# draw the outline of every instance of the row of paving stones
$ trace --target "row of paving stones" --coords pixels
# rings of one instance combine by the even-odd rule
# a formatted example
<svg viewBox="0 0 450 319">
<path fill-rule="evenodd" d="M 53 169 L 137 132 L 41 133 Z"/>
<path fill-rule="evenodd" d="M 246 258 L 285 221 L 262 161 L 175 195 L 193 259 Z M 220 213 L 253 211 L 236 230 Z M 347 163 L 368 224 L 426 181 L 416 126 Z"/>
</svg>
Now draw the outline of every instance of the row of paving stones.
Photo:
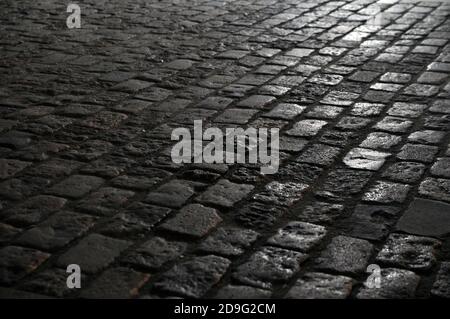
<svg viewBox="0 0 450 319">
<path fill-rule="evenodd" d="M 440 4 L 384 4 L 381 26 L 367 21 L 377 8 L 371 1 L 284 3 L 268 2 L 247 3 L 247 10 L 256 12 L 246 19 L 230 19 L 226 12 L 214 11 L 211 3 L 199 10 L 206 12 L 205 24 L 194 6 L 188 30 L 174 30 L 174 36 L 194 32 L 186 41 L 199 40 L 193 54 L 175 53 L 176 57 L 147 73 L 99 70 L 105 65 L 83 51 L 73 58 L 52 53 L 41 62 L 50 65 L 67 61 L 79 70 L 105 75 L 98 93 L 81 102 L 73 100 L 88 91 L 70 74 L 71 95 L 50 92 L 58 97 L 40 105 L 39 93 L 31 107 L 7 96 L 0 140 L 3 152 L 0 193 L 4 198 L 2 215 L 1 282 L 7 287 L 1 295 L 14 295 L 26 291 L 52 296 L 111 297 L 217 296 L 226 297 L 412 297 L 421 281 L 433 280 L 425 295 L 449 297 L 448 255 L 440 248 L 448 232 L 449 173 L 448 132 L 448 8 Z M 208 126 L 280 127 L 282 167 L 274 176 L 260 176 L 258 165 L 178 165 L 171 162 L 169 136 L 173 127 L 192 126 L 193 120 L 202 118 Z M 65 288 L 65 267 L 72 263 L 80 264 L 88 287 L 76 293 Z M 370 263 L 382 264 L 382 289 L 371 289 L 365 267 Z M 153 26 L 149 36 L 123 44 L 126 49 L 144 47 L 159 28 Z M 140 54 L 121 55 L 117 58 L 123 66 L 143 58 Z M 233 46 L 215 53 L 203 45 L 210 43 Z M 183 14 L 184 6 L 158 8 L 162 12 Z M 80 36 L 82 46 L 94 50 L 88 43 L 100 35 L 93 29 L 94 38 Z M 208 22 L 218 18 L 216 14 L 224 14 L 213 32 Z M 191 29 L 203 25 L 207 32 L 198 35 Z M 175 52 L 184 47 L 171 43 Z M 105 60 L 114 60 L 112 51 Z M 225 35 L 230 43 L 220 41 Z M 127 30 L 121 34 L 128 40 Z"/>
</svg>

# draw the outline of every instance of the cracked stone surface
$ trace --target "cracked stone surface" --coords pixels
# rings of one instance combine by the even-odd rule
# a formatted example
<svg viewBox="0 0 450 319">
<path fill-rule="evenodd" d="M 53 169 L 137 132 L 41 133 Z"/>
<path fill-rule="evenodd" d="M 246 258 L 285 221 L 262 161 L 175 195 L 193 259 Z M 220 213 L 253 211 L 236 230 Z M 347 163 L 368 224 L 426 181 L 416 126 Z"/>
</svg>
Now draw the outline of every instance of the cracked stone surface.
<svg viewBox="0 0 450 319">
<path fill-rule="evenodd" d="M 53 0 L 0 3 L 1 44 L 0 79 L 0 297 L 29 298 L 182 298 L 448 298 L 450 168 L 450 4 L 446 1 L 311 0 L 297 1 L 132 0 L 86 1 L 81 2 L 81 29 L 66 28 L 67 4 Z M 194 120 L 203 120 L 203 128 L 280 128 L 279 169 L 275 174 L 261 174 L 259 163 L 174 163 L 171 158 L 173 129 L 183 127 L 192 131 Z M 65 267 L 73 262 L 81 266 L 83 286 L 75 291 L 67 289 Z M 382 288 L 370 290 L 366 268 L 371 262 L 381 265 Z"/>
</svg>

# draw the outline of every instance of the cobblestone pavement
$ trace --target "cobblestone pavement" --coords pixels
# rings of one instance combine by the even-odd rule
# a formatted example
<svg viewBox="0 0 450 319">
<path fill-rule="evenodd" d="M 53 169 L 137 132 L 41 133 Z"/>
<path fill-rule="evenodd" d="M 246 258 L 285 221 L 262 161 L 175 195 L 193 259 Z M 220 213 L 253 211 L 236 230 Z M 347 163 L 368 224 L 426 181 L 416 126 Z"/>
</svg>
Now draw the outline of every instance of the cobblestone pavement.
<svg viewBox="0 0 450 319">
<path fill-rule="evenodd" d="M 5 297 L 130 297 L 153 298 L 175 297 L 262 298 L 367 298 L 450 297 L 450 83 L 450 3 L 359 0 L 330 1 L 326 0 L 95 0 L 81 1 L 82 29 L 66 29 L 66 1 L 0 1 L 1 82 L 0 97 L 0 296 Z M 203 119 L 208 125 L 222 128 L 236 126 L 279 127 L 282 163 L 276 175 L 260 175 L 257 165 L 198 164 L 180 165 L 170 161 L 171 132 L 174 127 L 192 127 L 194 119 Z M 66 288 L 67 264 L 81 265 L 82 289 Z M 373 263 L 381 267 L 381 288 L 370 288 L 371 275 L 366 268 Z"/>
</svg>

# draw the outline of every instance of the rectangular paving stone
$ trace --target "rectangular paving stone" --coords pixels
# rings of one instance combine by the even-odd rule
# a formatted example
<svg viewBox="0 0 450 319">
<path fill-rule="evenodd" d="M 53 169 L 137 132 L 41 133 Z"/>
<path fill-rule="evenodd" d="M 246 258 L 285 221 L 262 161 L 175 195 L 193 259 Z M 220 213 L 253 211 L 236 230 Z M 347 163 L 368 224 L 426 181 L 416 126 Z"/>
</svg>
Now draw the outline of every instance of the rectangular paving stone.
<svg viewBox="0 0 450 319">
<path fill-rule="evenodd" d="M 399 207 L 383 205 L 369 205 L 357 204 L 353 213 L 345 222 L 345 231 L 347 235 L 369 240 L 381 240 L 387 236 L 400 211 Z"/>
<path fill-rule="evenodd" d="M 246 229 L 226 227 L 227 228 L 222 227 L 212 234 L 201 243 L 198 249 L 203 252 L 219 254 L 220 255 L 234 257 L 243 254 L 259 237 L 258 233 L 252 230 Z"/>
<path fill-rule="evenodd" d="M 400 102 L 396 102 L 387 112 L 388 115 L 394 116 L 410 118 L 416 118 L 420 116 L 424 111 L 427 107 L 427 105 L 421 104 L 416 104 Z"/>
<path fill-rule="evenodd" d="M 277 246 L 288 249 L 298 250 L 300 251 L 307 252 L 319 243 L 323 238 L 326 234 L 326 228 L 322 226 L 312 224 L 303 222 L 291 222 L 281 229 L 273 236 L 269 238 L 268 243 L 272 245 Z"/>
<path fill-rule="evenodd" d="M 265 289 L 270 289 L 273 284 L 285 282 L 295 275 L 300 269 L 300 265 L 307 257 L 307 255 L 289 250 L 273 247 L 263 247 L 252 255 L 249 260 L 237 267 L 237 268 L 233 273 L 233 277 L 240 282 L 257 287 Z"/>
<path fill-rule="evenodd" d="M 402 216 L 397 223 L 396 228 L 400 231 L 415 235 L 437 237 L 443 237 L 450 233 L 450 205 L 442 202 L 418 198 L 415 198 L 411 203 L 406 211 Z"/>
<path fill-rule="evenodd" d="M 293 205 L 294 203 L 302 198 L 302 194 L 309 186 L 306 184 L 289 182 L 287 183 L 281 183 L 274 181 L 266 185 L 263 191 L 256 194 L 253 197 L 254 200 L 267 204 L 270 204 L 278 206 L 284 206 L 288 207 Z"/>
<path fill-rule="evenodd" d="M 155 236 L 150 239 L 131 251 L 121 259 L 121 262 L 140 268 L 144 268 L 153 271 L 158 269 L 167 263 L 177 259 L 184 253 L 187 247 L 186 243 L 175 241 L 168 241 L 163 238 Z"/>
<path fill-rule="evenodd" d="M 76 264 L 80 266 L 82 272 L 91 273 L 96 273 L 105 268 L 115 260 L 120 254 L 120 253 L 132 244 L 128 241 L 110 238 L 97 234 L 90 234 L 89 236 L 85 237 L 75 246 L 71 248 L 57 259 L 57 265 L 64 268 L 71 264 Z"/>
<path fill-rule="evenodd" d="M 249 193 L 254 189 L 254 186 L 246 184 L 239 184 L 233 183 L 225 179 L 220 180 L 214 185 L 210 187 L 203 193 L 198 196 L 195 200 L 201 203 L 208 204 L 217 205 L 229 208 L 242 199 Z"/>
<path fill-rule="evenodd" d="M 394 163 L 390 166 L 383 172 L 382 177 L 396 182 L 407 183 L 414 183 L 420 180 L 424 172 L 426 167 L 424 164 L 414 162 L 403 161 Z"/>
<path fill-rule="evenodd" d="M 313 164 L 317 165 L 330 166 L 334 162 L 341 152 L 341 148 L 330 146 L 323 144 L 314 144 L 301 154 L 296 160 L 296 161 Z"/>
<path fill-rule="evenodd" d="M 83 290 L 80 296 L 81 298 L 96 299 L 126 299 L 136 297 L 139 293 L 139 289 L 147 282 L 150 277 L 148 274 L 142 273 L 123 267 L 118 267 L 109 269 L 102 273 L 87 289 Z"/>
<path fill-rule="evenodd" d="M 124 190 L 120 189 L 111 187 L 103 187 L 83 199 L 77 206 L 78 209 L 91 213 L 101 215 L 110 215 L 116 210 L 125 204 L 129 199 L 135 195 L 134 191 Z"/>
<path fill-rule="evenodd" d="M 50 188 L 48 191 L 51 194 L 64 197 L 75 198 L 79 198 L 85 195 L 91 191 L 99 187 L 103 183 L 103 179 L 98 177 L 93 176 L 81 175 L 73 175 L 68 178 Z"/>
<path fill-rule="evenodd" d="M 351 168 L 368 170 L 373 171 L 379 170 L 383 165 L 387 157 L 389 157 L 391 153 L 375 151 L 370 149 L 360 148 L 355 148 L 349 151 L 345 156 L 343 160 L 344 164 L 345 164 Z"/>
<path fill-rule="evenodd" d="M 437 276 L 432 288 L 431 293 L 435 296 L 445 298 L 449 298 L 450 296 L 450 263 L 448 262 L 442 262 L 439 269 Z"/>
<path fill-rule="evenodd" d="M 53 250 L 64 246 L 83 234 L 94 225 L 95 219 L 94 217 L 78 213 L 70 212 L 58 212 L 42 223 L 26 231 L 17 239 L 17 243 L 22 245 L 31 246 L 46 251 Z"/>
<path fill-rule="evenodd" d="M 431 173 L 436 176 L 446 178 L 450 178 L 450 158 L 448 157 L 441 157 L 443 158 L 438 158 L 431 168 Z"/>
<path fill-rule="evenodd" d="M 297 218 L 302 221 L 307 222 L 323 225 L 327 225 L 331 223 L 342 214 L 344 210 L 344 206 L 340 204 L 322 202 L 315 200 L 314 202 L 306 206 L 297 214 Z"/>
<path fill-rule="evenodd" d="M 314 50 L 310 49 L 298 48 L 296 48 L 284 53 L 289 56 L 302 57 L 310 55 Z"/>
<path fill-rule="evenodd" d="M 156 190 L 149 193 L 146 198 L 145 201 L 153 204 L 175 208 L 178 208 L 184 205 L 185 202 L 194 194 L 194 190 L 192 186 L 188 183 L 184 181 L 178 180 L 172 180 L 156 189 Z"/>
<path fill-rule="evenodd" d="M 236 105 L 239 107 L 257 109 L 261 109 L 265 107 L 268 104 L 276 100 L 276 98 L 272 96 L 266 95 L 251 95 L 251 96 L 243 100 Z"/>
<path fill-rule="evenodd" d="M 365 270 L 374 247 L 368 241 L 344 236 L 338 236 L 333 238 L 331 242 L 315 261 L 316 267 L 317 269 L 326 270 L 342 273 L 354 274 L 363 272 Z"/>
<path fill-rule="evenodd" d="M 445 135 L 445 133 L 443 132 L 431 130 L 421 130 L 423 131 L 418 131 L 411 133 L 408 137 L 408 141 L 421 144 L 436 144 L 440 143 L 442 139 Z"/>
<path fill-rule="evenodd" d="M 62 269 L 51 267 L 32 275 L 28 278 L 22 283 L 18 285 L 18 288 L 26 291 L 33 292 L 38 292 L 45 295 L 60 298 L 65 298 L 70 296 L 75 291 L 67 286 L 67 278 L 69 274 L 66 271 L 66 269 Z M 87 278 L 82 272 L 81 277 L 81 286 L 85 281 Z"/>
<path fill-rule="evenodd" d="M 316 272 L 308 272 L 295 282 L 295 284 L 290 289 L 284 298 L 291 299 L 345 299 L 351 294 L 353 283 L 353 279 L 349 277 L 337 275 L 332 275 Z"/>
<path fill-rule="evenodd" d="M 162 275 L 154 285 L 158 289 L 167 292 L 191 298 L 200 298 L 211 288 L 218 283 L 225 273 L 230 265 L 230 261 L 225 258 L 212 255 L 197 257 L 180 263 L 176 265 L 168 271 L 162 274 Z"/>
<path fill-rule="evenodd" d="M 51 214 L 61 209 L 68 201 L 64 198 L 46 195 L 37 195 L 29 198 L 25 201 L 9 209 L 2 211 L 1 216 L 8 222 L 14 225 L 30 225 L 39 223 Z"/>
<path fill-rule="evenodd" d="M 438 149 L 436 146 L 432 146 L 417 144 L 405 144 L 397 155 L 398 158 L 402 160 L 409 160 L 422 162 L 429 163 L 433 161 L 434 157 L 438 151 Z"/>
<path fill-rule="evenodd" d="M 287 135 L 305 137 L 311 137 L 317 134 L 324 126 L 328 124 L 326 121 L 320 120 L 303 120 L 294 124 L 293 128 L 287 131 L 286 132 Z"/>
<path fill-rule="evenodd" d="M 368 279 L 364 282 L 364 286 L 359 291 L 355 297 L 359 299 L 406 299 L 413 298 L 420 281 L 420 277 L 418 275 L 411 271 L 393 268 L 385 268 L 380 270 L 380 287 L 373 286 L 373 282 Z"/>
<path fill-rule="evenodd" d="M 215 209 L 198 204 L 191 204 L 184 207 L 172 218 L 162 224 L 159 228 L 180 234 L 191 236 L 196 238 L 200 238 L 204 236 L 219 224 L 222 220 Z"/>
<path fill-rule="evenodd" d="M 375 116 L 379 115 L 384 108 L 385 107 L 383 104 L 371 103 L 355 103 L 351 110 L 351 114 L 357 116 Z"/>
<path fill-rule="evenodd" d="M 12 284 L 26 275 L 32 272 L 50 257 L 50 254 L 38 250 L 16 246 L 7 246 L 0 249 L 0 283 L 7 285 Z"/>
<path fill-rule="evenodd" d="M 220 123 L 233 124 L 244 124 L 248 123 L 251 118 L 258 112 L 257 110 L 249 109 L 242 109 L 232 108 L 226 110 L 216 118 L 215 117 L 214 122 Z"/>
<path fill-rule="evenodd" d="M 409 127 L 411 127 L 413 123 L 412 121 L 401 118 L 395 117 L 387 116 L 384 118 L 375 125 L 374 128 L 385 131 L 389 132 L 398 133 L 402 133 L 407 131 Z"/>
<path fill-rule="evenodd" d="M 297 104 L 289 103 L 282 103 L 280 104 L 279 104 L 275 107 L 269 112 L 263 115 L 263 116 L 271 118 L 281 119 L 285 119 L 288 120 L 294 118 L 303 112 L 306 108 L 305 106 L 301 106 Z"/>
<path fill-rule="evenodd" d="M 377 181 L 364 195 L 362 199 L 365 201 L 370 201 L 382 203 L 403 203 L 405 200 L 410 189 L 409 185 L 402 184 L 382 181 Z"/>
<path fill-rule="evenodd" d="M 436 256 L 437 250 L 441 243 L 437 240 L 432 238 L 400 234 L 391 234 L 383 247 L 376 257 L 376 261 L 384 264 L 412 270 L 429 270 L 436 262 Z"/>
<path fill-rule="evenodd" d="M 419 190 L 420 195 L 434 199 L 443 201 L 450 202 L 450 179 L 446 179 L 434 178 L 429 177 L 424 180 L 420 185 Z"/>
<path fill-rule="evenodd" d="M 123 211 L 117 214 L 105 221 L 99 229 L 98 232 L 105 235 L 118 238 L 122 238 L 141 237 L 149 233 L 153 228 L 157 224 L 167 216 L 171 212 L 170 208 L 156 206 L 140 202 L 134 202 Z"/>
</svg>

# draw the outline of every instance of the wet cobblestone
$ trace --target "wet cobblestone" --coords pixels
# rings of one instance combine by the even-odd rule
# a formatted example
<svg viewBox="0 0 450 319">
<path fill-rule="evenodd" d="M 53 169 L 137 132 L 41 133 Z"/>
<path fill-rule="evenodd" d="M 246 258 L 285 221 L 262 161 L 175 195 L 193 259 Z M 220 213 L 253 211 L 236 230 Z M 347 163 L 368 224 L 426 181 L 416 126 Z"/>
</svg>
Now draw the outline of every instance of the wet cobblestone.
<svg viewBox="0 0 450 319">
<path fill-rule="evenodd" d="M 186 297 L 191 298 L 393 298 L 430 297 L 449 298 L 448 209 L 450 201 L 450 81 L 450 6 L 446 1 L 404 3 L 372 0 L 238 1 L 189 0 L 82 1 L 82 29 L 66 28 L 66 3 L 58 0 L 39 0 L 31 2 L 1 2 L 0 124 L 0 296 L 19 298 L 73 297 L 92 298 Z M 280 168 L 275 175 L 262 175 L 257 166 L 237 164 L 175 164 L 170 159 L 171 131 L 178 126 L 192 128 L 194 120 L 202 120 L 205 127 L 280 127 Z M 83 274 L 83 286 L 76 294 L 65 287 L 66 266 L 79 263 Z M 373 262 L 381 265 L 381 289 L 372 289 L 365 269 Z"/>
</svg>

